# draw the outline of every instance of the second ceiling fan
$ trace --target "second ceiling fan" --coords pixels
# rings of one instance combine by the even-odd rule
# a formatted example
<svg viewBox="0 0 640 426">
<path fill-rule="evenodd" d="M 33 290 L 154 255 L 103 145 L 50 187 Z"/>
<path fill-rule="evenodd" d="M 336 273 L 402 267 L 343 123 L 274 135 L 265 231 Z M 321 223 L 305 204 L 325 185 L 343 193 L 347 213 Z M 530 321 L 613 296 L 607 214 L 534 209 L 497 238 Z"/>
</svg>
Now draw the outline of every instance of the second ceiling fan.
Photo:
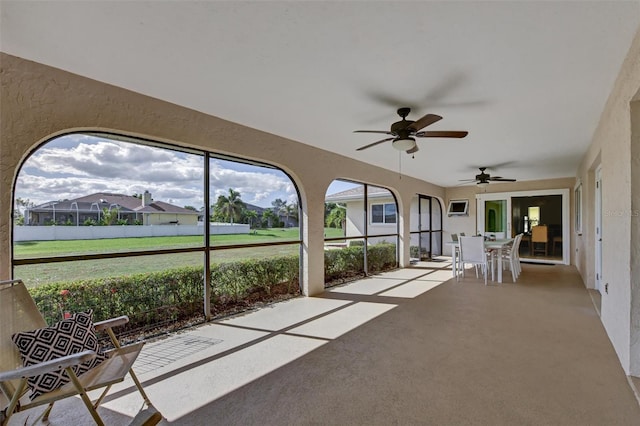
<svg viewBox="0 0 640 426">
<path fill-rule="evenodd" d="M 397 110 L 398 115 L 403 119 L 392 124 L 389 131 L 367 130 L 356 130 L 355 133 L 371 133 L 384 134 L 392 136 L 361 147 L 356 150 L 360 151 L 375 146 L 382 143 L 392 141 L 392 145 L 396 150 L 405 151 L 409 154 L 416 153 L 419 149 L 414 138 L 464 138 L 469 133 L 466 131 L 422 131 L 422 129 L 442 119 L 441 115 L 427 114 L 416 121 L 406 119 L 412 109 L 404 107 Z"/>
<path fill-rule="evenodd" d="M 486 167 L 479 167 L 480 174 L 476 175 L 474 179 L 469 179 L 461 180 L 461 182 L 474 182 L 480 187 L 485 187 L 491 182 L 515 182 L 517 179 L 505 178 L 498 176 L 492 176 L 484 171 L 488 168 Z"/>
</svg>

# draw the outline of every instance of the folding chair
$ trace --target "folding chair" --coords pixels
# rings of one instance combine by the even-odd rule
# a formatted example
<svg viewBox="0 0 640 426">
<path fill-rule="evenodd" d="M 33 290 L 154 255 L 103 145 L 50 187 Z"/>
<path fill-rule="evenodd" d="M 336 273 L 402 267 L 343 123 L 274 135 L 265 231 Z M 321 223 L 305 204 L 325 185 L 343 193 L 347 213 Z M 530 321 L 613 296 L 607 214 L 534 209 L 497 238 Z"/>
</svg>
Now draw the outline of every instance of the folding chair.
<svg viewBox="0 0 640 426">
<path fill-rule="evenodd" d="M 113 384 L 123 381 L 128 372 L 148 407 L 133 419 L 131 424 L 142 425 L 156 425 L 163 417 L 155 410 L 135 374 L 131 368 L 143 346 L 142 342 L 122 347 L 111 328 L 128 323 L 128 317 L 124 316 L 92 324 L 96 331 L 106 331 L 114 345 L 114 349 L 106 353 L 106 359 L 96 366 L 81 374 L 76 374 L 79 365 L 93 360 L 98 354 L 92 350 L 84 350 L 64 356 L 23 367 L 20 351 L 12 339 L 15 334 L 28 335 L 33 330 L 43 331 L 48 336 L 53 336 L 55 327 L 48 327 L 22 280 L 0 281 L 0 389 L 8 403 L 0 412 L 0 425 L 7 425 L 10 417 L 15 413 L 46 404 L 50 404 L 34 422 L 47 420 L 55 401 L 79 395 L 86 406 L 96 424 L 105 425 L 97 411 L 99 405 L 107 394 Z M 49 391 L 34 392 L 27 384 L 30 378 L 59 374 L 61 370 L 65 371 L 69 382 Z M 92 402 L 87 394 L 90 390 L 104 389 L 98 399 Z M 77 336 L 85 335 L 84 329 L 80 328 Z M 32 347 L 46 345 L 37 341 Z M 83 347 L 74 343 L 74 348 Z"/>
</svg>

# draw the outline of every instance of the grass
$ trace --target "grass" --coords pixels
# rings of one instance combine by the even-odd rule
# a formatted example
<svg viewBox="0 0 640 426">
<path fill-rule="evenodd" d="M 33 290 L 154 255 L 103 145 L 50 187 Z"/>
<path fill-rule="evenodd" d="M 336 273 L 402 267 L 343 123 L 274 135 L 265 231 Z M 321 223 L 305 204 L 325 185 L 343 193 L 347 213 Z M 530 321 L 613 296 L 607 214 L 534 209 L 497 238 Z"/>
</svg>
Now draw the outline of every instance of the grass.
<svg viewBox="0 0 640 426">
<path fill-rule="evenodd" d="M 28 287 L 34 287 L 46 283 L 93 278 L 101 278 L 159 271 L 186 266 L 202 266 L 204 257 L 202 252 L 155 255 L 69 262 L 62 262 L 17 266 L 14 271 L 15 276 L 24 280 Z M 176 236 L 172 237 L 155 237 L 83 240 L 34 241 L 14 244 L 14 255 L 16 259 L 33 258 L 44 258 L 50 256 L 97 253 L 134 251 L 203 246 L 203 236 Z M 284 241 L 297 241 L 299 237 L 299 228 L 258 229 L 255 234 L 227 235 L 216 235 L 211 237 L 211 246 Z M 211 264 L 255 258 L 274 257 L 299 253 L 299 243 L 291 245 L 214 250 L 211 256 Z M 325 231 L 326 238 L 342 236 L 342 230 L 328 227 Z"/>
<path fill-rule="evenodd" d="M 110 252 L 140 251 L 147 250 L 181 248 L 202 246 L 204 242 L 203 236 L 167 236 L 159 237 L 121 238 L 86 240 L 65 240 L 16 242 L 14 246 L 14 255 L 16 259 L 35 258 L 64 255 L 90 254 Z M 250 234 L 220 235 L 211 235 L 211 246 L 287 241 L 294 241 L 299 239 L 299 228 L 274 228 L 257 230 Z M 334 234 L 336 230 L 332 228 L 330 232 Z"/>
</svg>

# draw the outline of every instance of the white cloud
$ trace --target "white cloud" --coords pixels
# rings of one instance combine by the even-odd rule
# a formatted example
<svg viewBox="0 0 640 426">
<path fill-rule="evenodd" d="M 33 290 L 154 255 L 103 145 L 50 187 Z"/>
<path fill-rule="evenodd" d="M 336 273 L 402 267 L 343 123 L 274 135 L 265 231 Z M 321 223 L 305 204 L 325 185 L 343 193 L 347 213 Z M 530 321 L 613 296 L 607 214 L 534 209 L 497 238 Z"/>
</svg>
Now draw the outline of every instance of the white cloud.
<svg viewBox="0 0 640 426">
<path fill-rule="evenodd" d="M 189 205 L 199 208 L 203 205 L 203 156 L 126 142 L 116 141 L 85 135 L 69 135 L 57 139 L 40 148 L 25 163 L 16 183 L 16 197 L 27 199 L 37 204 L 53 200 L 71 199 L 97 192 L 110 192 L 130 195 L 148 190 L 155 199 L 182 206 Z M 280 198 L 292 202 L 297 200 L 296 191 L 291 181 L 284 173 L 277 170 L 222 160 L 214 159 L 211 165 L 212 204 L 219 194 L 227 194 L 230 187 L 239 192 L 243 201 L 265 207 L 270 206 L 273 199 Z"/>
</svg>

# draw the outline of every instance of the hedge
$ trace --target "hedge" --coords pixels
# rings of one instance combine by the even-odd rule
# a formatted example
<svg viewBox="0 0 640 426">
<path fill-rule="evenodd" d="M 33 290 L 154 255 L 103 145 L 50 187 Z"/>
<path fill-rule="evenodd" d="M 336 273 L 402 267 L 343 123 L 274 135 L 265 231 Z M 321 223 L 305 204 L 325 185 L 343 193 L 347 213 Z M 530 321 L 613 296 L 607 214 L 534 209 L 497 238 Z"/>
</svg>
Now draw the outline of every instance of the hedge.
<svg viewBox="0 0 640 426">
<path fill-rule="evenodd" d="M 324 266 L 325 270 L 325 283 L 330 283 L 339 280 L 343 280 L 364 275 L 364 258 L 363 254 L 364 246 L 355 245 L 351 245 L 342 249 L 326 250 Z M 375 273 L 395 268 L 397 267 L 396 254 L 396 245 L 388 243 L 380 243 L 367 247 L 367 267 L 369 273 Z"/>
<path fill-rule="evenodd" d="M 47 284 L 29 290 L 48 324 L 54 323 L 69 313 L 92 309 L 94 313 L 94 320 L 98 321 L 122 315 L 128 315 L 130 320 L 126 330 L 137 330 L 154 327 L 203 315 L 203 269 L 199 267 L 184 267 L 160 272 Z M 263 291 L 269 296 L 274 285 L 286 284 L 287 293 L 298 294 L 299 256 L 285 256 L 281 257 L 212 265 L 211 270 L 212 285 L 211 300 L 212 306 L 237 302 L 252 293 Z"/>
<path fill-rule="evenodd" d="M 203 315 L 203 269 L 199 267 L 184 267 L 158 272 L 104 278 L 52 283 L 30 289 L 31 294 L 47 323 L 51 324 L 73 312 L 93 310 L 95 322 L 122 315 L 128 315 L 130 320 L 124 332 L 131 332 L 163 327 Z M 299 294 L 299 255 L 251 260 L 247 260 L 217 264 L 211 266 L 211 312 L 225 312 L 224 308 L 234 304 L 247 304 L 258 294 L 268 301 L 273 295 L 274 287 L 278 286 L 279 294 L 284 293 L 291 296 Z M 364 275 L 363 246 L 325 251 L 325 281 L 331 281 Z M 367 247 L 369 273 L 396 268 L 396 245 L 383 243 Z"/>
</svg>

